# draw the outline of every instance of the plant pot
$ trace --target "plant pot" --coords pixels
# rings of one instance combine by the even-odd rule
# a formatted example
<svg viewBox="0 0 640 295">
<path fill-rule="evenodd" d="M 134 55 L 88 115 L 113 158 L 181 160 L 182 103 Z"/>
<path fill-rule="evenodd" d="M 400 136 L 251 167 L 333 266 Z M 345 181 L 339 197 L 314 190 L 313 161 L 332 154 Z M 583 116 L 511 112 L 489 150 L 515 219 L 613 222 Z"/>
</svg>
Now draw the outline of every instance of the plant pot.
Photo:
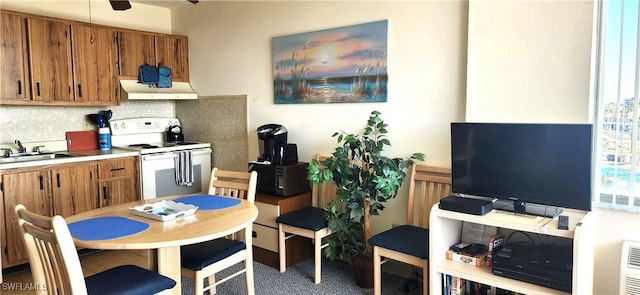
<svg viewBox="0 0 640 295">
<path fill-rule="evenodd" d="M 351 260 L 354 271 L 355 280 L 357 285 L 362 288 L 368 289 L 372 289 L 374 285 L 373 264 L 373 257 L 366 255 L 358 255 L 356 256 L 352 256 Z"/>
</svg>

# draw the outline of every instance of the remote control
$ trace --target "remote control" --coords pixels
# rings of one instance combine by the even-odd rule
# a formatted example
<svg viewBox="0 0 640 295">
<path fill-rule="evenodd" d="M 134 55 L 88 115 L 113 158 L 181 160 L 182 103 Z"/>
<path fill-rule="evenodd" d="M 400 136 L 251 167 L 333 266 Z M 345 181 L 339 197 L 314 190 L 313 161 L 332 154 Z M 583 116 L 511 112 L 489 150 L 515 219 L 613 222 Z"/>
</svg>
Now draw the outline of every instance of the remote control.
<svg viewBox="0 0 640 295">
<path fill-rule="evenodd" d="M 567 230 L 569 229 L 569 221 L 568 216 L 564 215 L 560 215 L 559 217 L 558 215 L 558 229 Z"/>
<path fill-rule="evenodd" d="M 471 244 L 462 242 L 450 247 L 450 251 L 451 250 L 455 252 L 458 253 L 467 248 L 471 246 Z"/>
</svg>

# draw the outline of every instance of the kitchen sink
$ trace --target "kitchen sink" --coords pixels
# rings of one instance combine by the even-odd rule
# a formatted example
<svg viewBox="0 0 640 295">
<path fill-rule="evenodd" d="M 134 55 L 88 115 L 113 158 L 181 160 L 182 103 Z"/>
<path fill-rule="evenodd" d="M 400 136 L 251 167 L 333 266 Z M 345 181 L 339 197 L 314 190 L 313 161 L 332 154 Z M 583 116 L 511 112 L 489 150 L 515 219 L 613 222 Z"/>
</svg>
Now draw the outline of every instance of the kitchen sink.
<svg viewBox="0 0 640 295">
<path fill-rule="evenodd" d="M 23 162 L 32 161 L 47 160 L 61 158 L 74 157 L 74 155 L 66 153 L 27 153 L 25 154 L 15 154 L 9 157 L 0 158 L 0 164 L 7 163 Z"/>
</svg>

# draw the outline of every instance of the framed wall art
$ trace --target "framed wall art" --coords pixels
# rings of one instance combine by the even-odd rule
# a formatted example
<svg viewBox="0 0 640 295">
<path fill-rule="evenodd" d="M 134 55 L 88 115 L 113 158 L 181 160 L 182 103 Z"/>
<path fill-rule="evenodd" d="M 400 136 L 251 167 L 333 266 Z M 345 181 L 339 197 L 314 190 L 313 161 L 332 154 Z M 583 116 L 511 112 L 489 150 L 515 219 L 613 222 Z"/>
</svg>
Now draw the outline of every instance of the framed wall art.
<svg viewBox="0 0 640 295">
<path fill-rule="evenodd" d="M 275 104 L 328 103 L 350 103 L 387 102 L 387 49 L 388 21 L 384 20 L 354 25 L 272 38 L 274 100 Z"/>
</svg>

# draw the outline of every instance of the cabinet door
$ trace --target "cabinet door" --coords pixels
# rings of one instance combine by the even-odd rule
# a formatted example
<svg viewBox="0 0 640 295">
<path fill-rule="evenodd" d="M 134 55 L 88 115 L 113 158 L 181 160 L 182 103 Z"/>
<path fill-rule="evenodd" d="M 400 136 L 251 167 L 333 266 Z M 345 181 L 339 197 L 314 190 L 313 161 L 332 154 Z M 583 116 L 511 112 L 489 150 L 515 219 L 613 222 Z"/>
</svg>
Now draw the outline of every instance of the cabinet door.
<svg viewBox="0 0 640 295">
<path fill-rule="evenodd" d="M 162 65 L 171 69 L 172 79 L 174 81 L 189 81 L 188 48 L 188 37 L 178 36 L 159 35 L 155 37 L 155 50 L 157 63 Z"/>
<path fill-rule="evenodd" d="M 102 207 L 114 205 L 134 201 L 139 199 L 139 195 L 137 185 L 137 157 L 132 157 L 128 158 L 116 159 L 98 163 L 99 187 L 99 193 Z"/>
<path fill-rule="evenodd" d="M 0 56 L 1 63 L 0 64 L 0 100 L 29 100 L 30 96 L 28 91 L 27 70 L 28 65 L 26 51 L 26 20 L 24 17 L 3 12 L 0 17 L 0 21 L 2 28 L 0 39 L 1 43 Z"/>
<path fill-rule="evenodd" d="M 156 65 L 156 61 L 154 49 L 154 35 L 136 32 L 120 31 L 122 32 L 118 32 L 118 45 L 119 75 L 126 76 L 133 79 L 137 79 L 139 67 L 144 64 Z"/>
<path fill-rule="evenodd" d="M 76 101 L 97 101 L 117 103 L 117 88 L 115 82 L 115 76 L 117 59 L 116 46 L 110 29 L 79 24 L 71 25 L 73 55 L 74 92 Z"/>
<path fill-rule="evenodd" d="M 102 201 L 102 207 L 115 205 L 129 202 L 134 201 L 138 199 L 136 192 L 135 183 L 135 179 L 132 177 L 127 177 L 125 178 L 116 179 L 105 181 L 100 181 L 100 197 Z"/>
<path fill-rule="evenodd" d="M 17 219 L 14 213 L 15 206 L 22 203 L 29 211 L 46 216 L 51 216 L 50 195 L 50 175 L 47 170 L 38 171 L 2 175 L 2 180 L 4 192 L 4 206 L 6 238 L 5 237 L 6 245 L 3 245 L 3 252 L 6 256 L 7 266 L 19 264 L 27 261 L 28 259 L 17 225 Z"/>
<path fill-rule="evenodd" d="M 27 19 L 29 54 L 32 94 L 33 100 L 62 101 L 69 101 L 73 100 L 73 93 L 71 92 L 72 82 L 71 59 L 71 45 L 69 33 L 69 24 L 62 22 L 31 18 Z"/>
<path fill-rule="evenodd" d="M 85 165 L 55 169 L 51 169 L 53 214 L 65 217 L 98 208 L 99 202 L 97 191 L 97 167 L 94 163 L 93 165 Z"/>
</svg>

